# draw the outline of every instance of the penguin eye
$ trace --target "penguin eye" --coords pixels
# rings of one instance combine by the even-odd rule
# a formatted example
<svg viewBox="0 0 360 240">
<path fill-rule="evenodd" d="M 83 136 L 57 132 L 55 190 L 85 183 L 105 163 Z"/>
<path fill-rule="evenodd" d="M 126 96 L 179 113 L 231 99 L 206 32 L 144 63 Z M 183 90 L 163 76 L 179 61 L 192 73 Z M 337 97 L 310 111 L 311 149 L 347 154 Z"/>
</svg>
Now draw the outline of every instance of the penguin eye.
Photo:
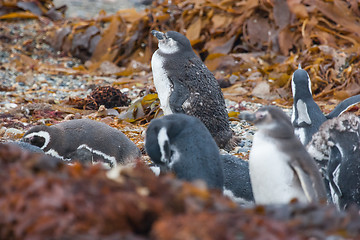
<svg viewBox="0 0 360 240">
<path fill-rule="evenodd" d="M 45 143 L 45 138 L 37 136 L 33 136 L 32 138 L 28 139 L 30 144 L 37 146 L 41 148 Z"/>
<path fill-rule="evenodd" d="M 257 114 L 257 118 L 260 119 L 264 119 L 266 115 L 266 113 L 264 112 L 260 112 Z"/>
</svg>

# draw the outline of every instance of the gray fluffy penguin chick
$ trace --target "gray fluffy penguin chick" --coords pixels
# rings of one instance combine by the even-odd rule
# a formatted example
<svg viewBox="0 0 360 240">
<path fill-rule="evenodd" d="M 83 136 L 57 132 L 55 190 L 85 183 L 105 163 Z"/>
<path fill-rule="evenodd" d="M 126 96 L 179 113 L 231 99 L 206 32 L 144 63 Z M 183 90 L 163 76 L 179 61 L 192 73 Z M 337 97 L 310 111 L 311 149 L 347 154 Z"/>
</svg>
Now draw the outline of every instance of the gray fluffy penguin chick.
<svg viewBox="0 0 360 240">
<path fill-rule="evenodd" d="M 338 116 L 348 109 L 351 106 L 360 102 L 360 95 L 353 96 L 339 103 L 328 115 L 324 115 L 319 107 L 313 99 L 312 95 L 311 86 L 311 82 L 308 73 L 300 67 L 293 74 L 291 83 L 294 102 L 293 101 L 292 123 L 295 129 L 295 134 L 299 137 L 301 141 L 305 146 L 311 141 L 311 137 L 317 132 L 322 123 L 323 123 L 327 120 Z"/>
<path fill-rule="evenodd" d="M 254 199 L 251 184 L 249 173 L 249 163 L 232 155 L 228 154 L 221 154 L 220 157 L 223 163 L 224 171 L 224 195 L 228 196 L 235 202 L 241 205 L 250 206 L 254 203 Z"/>
<path fill-rule="evenodd" d="M 328 194 L 330 194 L 332 202 L 340 209 L 345 209 L 353 204 L 360 206 L 360 121 L 359 117 L 350 113 L 346 113 L 338 117 L 330 120 L 329 120 L 322 124 L 318 132 L 314 134 L 312 140 L 307 146 L 309 152 L 320 166 L 321 170 L 327 181 Z"/>
<path fill-rule="evenodd" d="M 39 147 L 47 154 L 61 159 L 65 161 L 72 162 L 72 160 L 77 160 L 81 162 L 96 163 L 102 163 L 110 167 L 114 167 L 118 164 L 126 164 L 131 163 L 141 156 L 141 152 L 137 147 L 125 134 L 118 130 L 103 123 L 88 119 L 80 119 L 78 120 L 72 120 L 63 122 L 50 126 L 43 125 L 35 126 L 25 133 L 22 140 L 31 144 Z"/>
<path fill-rule="evenodd" d="M 255 134 L 252 147 L 249 158 L 249 168 L 251 183 L 256 204 L 284 204 L 288 203 L 295 198 L 302 203 L 326 201 L 326 192 L 323 180 L 316 164 L 294 133 L 294 129 L 287 115 L 279 108 L 272 106 L 261 107 L 256 113 L 241 113 L 240 118 L 254 123 L 258 130 Z"/>
<path fill-rule="evenodd" d="M 187 181 L 202 180 L 206 183 L 208 187 L 223 190 L 223 167 L 220 158 L 218 148 L 210 133 L 202 122 L 197 118 L 183 114 L 171 114 L 151 121 L 146 131 L 145 146 L 146 150 L 152 161 L 160 167 L 161 171 L 173 171 L 177 178 L 182 179 Z"/>
<path fill-rule="evenodd" d="M 159 49 L 154 52 L 151 62 L 154 81 L 155 86 L 157 90 L 161 107 L 165 115 L 176 113 L 184 113 L 199 118 L 209 130 L 211 134 L 220 148 L 231 149 L 235 144 L 235 140 L 231 140 L 233 133 L 231 129 L 223 95 L 220 87 L 216 79 L 193 50 L 189 40 L 183 35 L 175 31 L 171 31 L 164 33 L 153 30 L 152 33 L 159 41 L 158 45 Z"/>
</svg>

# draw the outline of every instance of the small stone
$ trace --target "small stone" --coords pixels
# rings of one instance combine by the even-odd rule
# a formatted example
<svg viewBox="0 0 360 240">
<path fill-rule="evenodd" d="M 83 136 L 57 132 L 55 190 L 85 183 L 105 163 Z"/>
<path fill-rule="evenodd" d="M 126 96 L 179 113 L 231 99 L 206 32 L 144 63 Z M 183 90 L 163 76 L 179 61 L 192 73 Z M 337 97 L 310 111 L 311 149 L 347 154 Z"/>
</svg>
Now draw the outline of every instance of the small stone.
<svg viewBox="0 0 360 240">
<path fill-rule="evenodd" d="M 24 132 L 18 129 L 13 128 L 10 128 L 6 129 L 4 134 L 4 138 L 17 139 L 21 138 L 24 133 Z"/>
</svg>

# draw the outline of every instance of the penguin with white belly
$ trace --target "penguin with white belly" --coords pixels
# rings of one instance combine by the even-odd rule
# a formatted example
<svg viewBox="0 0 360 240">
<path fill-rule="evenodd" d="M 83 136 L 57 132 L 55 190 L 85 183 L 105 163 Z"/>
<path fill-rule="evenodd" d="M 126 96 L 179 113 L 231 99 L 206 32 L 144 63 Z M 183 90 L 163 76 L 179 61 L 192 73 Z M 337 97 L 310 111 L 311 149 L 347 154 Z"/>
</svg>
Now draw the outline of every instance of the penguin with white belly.
<svg viewBox="0 0 360 240">
<path fill-rule="evenodd" d="M 322 123 L 323 123 L 327 120 L 338 116 L 348 109 L 351 106 L 360 102 L 360 95 L 356 95 L 349 98 L 343 101 L 336 106 L 333 111 L 328 114 L 329 115 L 324 115 L 321 110 L 312 97 L 311 84 L 310 78 L 307 72 L 299 66 L 299 68 L 293 74 L 291 83 L 294 102 L 293 101 L 292 123 L 295 129 L 295 133 L 301 141 L 305 147 L 311 140 L 312 135 L 317 132 Z"/>
<path fill-rule="evenodd" d="M 326 192 L 322 178 L 316 164 L 307 152 L 305 148 L 299 140 L 294 134 L 294 129 L 287 115 L 279 108 L 272 106 L 267 106 L 261 108 L 253 114 L 244 112 L 240 114 L 240 118 L 254 123 L 258 130 L 255 134 L 252 147 L 249 158 L 249 166 L 250 178 L 255 201 L 256 204 L 284 204 L 289 203 L 292 199 L 296 199 L 300 202 L 304 203 L 326 201 Z"/>
<path fill-rule="evenodd" d="M 176 113 L 184 113 L 199 118 L 209 130 L 211 134 L 220 148 L 232 149 L 234 143 L 231 141 L 233 133 L 231 129 L 223 95 L 220 87 L 216 79 L 193 50 L 189 40 L 183 35 L 174 31 L 170 31 L 165 33 L 154 30 L 151 32 L 159 41 L 158 45 L 159 49 L 154 52 L 151 62 L 154 82 L 160 100 L 160 104 L 165 115 Z"/>
<path fill-rule="evenodd" d="M 22 141 L 32 144 L 40 148 L 47 154 L 61 159 L 65 161 L 72 162 L 72 160 L 77 160 L 84 163 L 101 163 L 107 165 L 111 168 L 119 164 L 124 164 L 131 163 L 141 156 L 141 152 L 133 142 L 122 132 L 103 123 L 88 119 L 80 119 L 62 122 L 51 126 L 42 125 L 36 126 L 32 128 L 24 134 Z"/>
</svg>

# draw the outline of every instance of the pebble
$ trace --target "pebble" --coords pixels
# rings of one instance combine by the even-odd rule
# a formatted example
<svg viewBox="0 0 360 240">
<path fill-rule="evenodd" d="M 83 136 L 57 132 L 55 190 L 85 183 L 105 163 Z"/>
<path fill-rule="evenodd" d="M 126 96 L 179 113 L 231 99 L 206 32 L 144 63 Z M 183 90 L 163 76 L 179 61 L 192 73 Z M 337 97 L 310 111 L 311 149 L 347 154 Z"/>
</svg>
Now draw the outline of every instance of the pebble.
<svg viewBox="0 0 360 240">
<path fill-rule="evenodd" d="M 24 133 L 24 131 L 18 129 L 12 128 L 7 128 L 5 131 L 3 138 L 4 136 L 4 138 L 13 139 L 17 139 L 21 138 Z"/>
</svg>

